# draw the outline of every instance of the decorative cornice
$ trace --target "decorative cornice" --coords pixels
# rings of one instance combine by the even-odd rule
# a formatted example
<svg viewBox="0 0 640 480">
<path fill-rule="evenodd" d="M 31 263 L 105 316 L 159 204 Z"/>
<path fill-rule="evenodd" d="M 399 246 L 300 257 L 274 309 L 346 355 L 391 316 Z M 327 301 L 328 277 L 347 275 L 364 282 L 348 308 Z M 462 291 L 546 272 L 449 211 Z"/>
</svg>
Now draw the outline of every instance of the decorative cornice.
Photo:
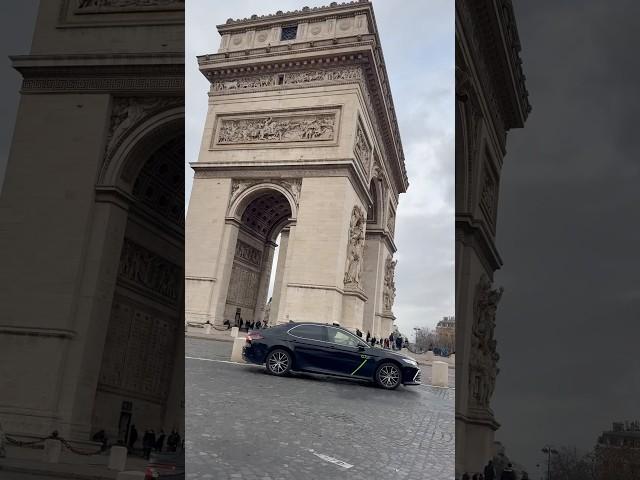
<svg viewBox="0 0 640 480">
<path fill-rule="evenodd" d="M 231 54 L 217 54 L 198 56 L 198 62 L 202 73 L 210 82 L 230 80 L 240 77 L 245 78 L 250 75 L 271 72 L 292 72 L 304 70 L 314 70 L 342 65 L 360 65 L 364 70 L 363 79 L 344 80 L 340 83 L 356 83 L 362 86 L 362 96 L 369 111 L 369 115 L 377 134 L 384 158 L 389 160 L 390 165 L 397 173 L 398 181 L 395 185 L 399 193 L 405 192 L 409 185 L 397 120 L 380 49 L 376 45 L 375 35 L 368 40 L 339 45 L 347 48 L 338 56 L 335 50 L 336 46 L 328 47 L 309 47 L 308 43 L 297 45 L 295 49 L 301 55 L 297 58 L 290 58 L 285 62 L 281 62 L 280 53 L 265 52 L 265 48 L 242 52 L 230 59 Z M 283 89 L 279 84 L 252 87 L 257 90 L 274 89 Z M 291 50 L 286 50 L 286 54 L 291 54 Z M 233 90 L 242 94 L 242 90 Z M 314 86 L 312 81 L 307 86 Z"/>
<path fill-rule="evenodd" d="M 520 45 L 511 0 L 484 0 L 478 1 L 456 0 L 456 15 L 462 31 L 458 32 L 464 36 L 471 51 L 471 56 L 475 64 L 479 82 L 485 90 L 499 135 L 503 136 L 510 129 L 523 127 L 531 108 L 528 98 L 520 55 Z"/>
<path fill-rule="evenodd" d="M 330 5 L 317 7 L 304 7 L 300 10 L 286 11 L 288 12 L 278 11 L 274 14 L 263 15 L 259 16 L 254 14 L 250 17 L 241 19 L 235 19 L 229 18 L 224 24 L 216 26 L 221 33 L 226 32 L 238 26 L 247 26 L 269 21 L 269 23 L 278 22 L 282 23 L 290 21 L 293 17 L 302 17 L 320 13 L 330 15 L 346 9 L 352 9 L 359 6 L 366 8 L 371 4 L 368 0 L 356 0 L 354 1 L 341 3 L 333 2 Z"/>
<path fill-rule="evenodd" d="M 11 56 L 12 66 L 23 76 L 22 93 L 59 93 L 146 92 L 184 94 L 184 60 L 182 54 L 169 53 L 171 54 L 133 55 L 41 55 Z"/>
</svg>

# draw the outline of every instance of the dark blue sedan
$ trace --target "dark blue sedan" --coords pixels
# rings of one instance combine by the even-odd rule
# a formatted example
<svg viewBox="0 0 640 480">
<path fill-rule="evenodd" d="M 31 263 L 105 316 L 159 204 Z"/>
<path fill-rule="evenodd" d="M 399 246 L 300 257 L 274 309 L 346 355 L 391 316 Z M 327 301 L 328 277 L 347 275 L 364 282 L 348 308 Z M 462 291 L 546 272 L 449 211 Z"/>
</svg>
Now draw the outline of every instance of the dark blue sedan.
<svg viewBox="0 0 640 480">
<path fill-rule="evenodd" d="M 263 330 L 252 331 L 247 334 L 246 344 L 243 348 L 243 357 L 247 362 L 266 366 L 269 373 L 279 376 L 287 375 L 290 371 L 306 372 L 369 380 L 386 389 L 394 389 L 400 385 L 419 385 L 421 372 L 415 360 L 385 349 L 372 347 L 346 329 L 337 326 L 315 323 L 297 323 L 291 322 Z"/>
</svg>

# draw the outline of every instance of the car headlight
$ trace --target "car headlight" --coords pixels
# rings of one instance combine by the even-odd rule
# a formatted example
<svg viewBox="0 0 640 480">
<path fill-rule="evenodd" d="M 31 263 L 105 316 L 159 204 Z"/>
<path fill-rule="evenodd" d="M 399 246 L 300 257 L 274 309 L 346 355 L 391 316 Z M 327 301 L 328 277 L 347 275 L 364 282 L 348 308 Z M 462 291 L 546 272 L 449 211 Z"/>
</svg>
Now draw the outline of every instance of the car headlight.
<svg viewBox="0 0 640 480">
<path fill-rule="evenodd" d="M 408 358 L 402 358 L 403 361 L 408 364 L 413 366 L 417 367 L 417 362 L 415 360 Z"/>
</svg>

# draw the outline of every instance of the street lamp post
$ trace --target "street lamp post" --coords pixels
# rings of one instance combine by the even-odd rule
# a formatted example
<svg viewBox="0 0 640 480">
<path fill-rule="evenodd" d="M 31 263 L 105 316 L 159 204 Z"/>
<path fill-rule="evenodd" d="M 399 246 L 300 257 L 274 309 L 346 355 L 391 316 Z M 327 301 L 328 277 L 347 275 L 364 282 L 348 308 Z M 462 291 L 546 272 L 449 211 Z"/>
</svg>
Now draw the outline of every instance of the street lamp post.
<svg viewBox="0 0 640 480">
<path fill-rule="evenodd" d="M 551 480 L 550 473 L 550 463 L 551 455 L 554 454 L 558 454 L 558 451 L 552 448 L 551 446 L 547 445 L 542 450 L 543 453 L 547 454 L 547 468 L 548 466 L 547 473 L 547 480 Z"/>
</svg>

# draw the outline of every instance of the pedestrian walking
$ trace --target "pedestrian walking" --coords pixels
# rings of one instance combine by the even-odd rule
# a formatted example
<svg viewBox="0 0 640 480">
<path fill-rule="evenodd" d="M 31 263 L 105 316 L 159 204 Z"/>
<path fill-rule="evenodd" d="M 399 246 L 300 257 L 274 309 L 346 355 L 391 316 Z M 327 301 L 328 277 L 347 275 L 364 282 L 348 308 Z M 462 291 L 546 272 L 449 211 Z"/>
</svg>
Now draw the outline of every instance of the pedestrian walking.
<svg viewBox="0 0 640 480">
<path fill-rule="evenodd" d="M 366 337 L 366 341 L 368 344 L 371 338 L 371 335 L 369 331 L 367 331 Z"/>
<path fill-rule="evenodd" d="M 500 480 L 517 480 L 516 476 L 511 463 L 508 464 L 508 465 L 503 471 L 501 475 Z"/>
<path fill-rule="evenodd" d="M 2 425 L 0 422 L 0 458 L 2 458 L 6 457 L 6 436 L 2 427 Z"/>
<path fill-rule="evenodd" d="M 256 323 L 256 329 L 260 329 L 261 327 L 261 322 L 259 319 Z"/>
<path fill-rule="evenodd" d="M 496 474 L 495 467 L 492 460 L 489 460 L 487 464 L 484 468 L 484 476 L 485 480 L 495 480 L 496 476 Z"/>
<path fill-rule="evenodd" d="M 165 434 L 164 432 L 161 428 L 160 431 L 155 443 L 155 450 L 161 453 L 164 445 L 165 438 Z"/>
<path fill-rule="evenodd" d="M 167 439 L 167 443 L 168 451 L 171 452 L 176 452 L 178 446 L 180 442 L 180 436 L 174 428 L 171 433 L 168 437 Z"/>
<path fill-rule="evenodd" d="M 386 338 L 384 340 L 384 348 L 387 349 L 389 348 L 389 340 L 390 339 Z"/>
<path fill-rule="evenodd" d="M 147 429 L 144 434 L 142 439 L 143 445 L 143 455 L 145 459 L 149 459 L 151 451 L 155 443 L 155 435 L 151 429 Z"/>
<path fill-rule="evenodd" d="M 396 340 L 396 342 L 397 350 L 401 350 L 402 348 L 403 341 L 402 336 L 398 336 Z"/>
<path fill-rule="evenodd" d="M 362 338 L 362 332 L 358 329 L 356 329 L 356 335 L 360 338 Z"/>
<path fill-rule="evenodd" d="M 133 451 L 135 447 L 134 447 L 138 437 L 138 433 L 136 428 L 134 424 L 132 424 L 130 428 L 130 430 L 128 440 L 128 446 L 130 451 Z"/>
</svg>

